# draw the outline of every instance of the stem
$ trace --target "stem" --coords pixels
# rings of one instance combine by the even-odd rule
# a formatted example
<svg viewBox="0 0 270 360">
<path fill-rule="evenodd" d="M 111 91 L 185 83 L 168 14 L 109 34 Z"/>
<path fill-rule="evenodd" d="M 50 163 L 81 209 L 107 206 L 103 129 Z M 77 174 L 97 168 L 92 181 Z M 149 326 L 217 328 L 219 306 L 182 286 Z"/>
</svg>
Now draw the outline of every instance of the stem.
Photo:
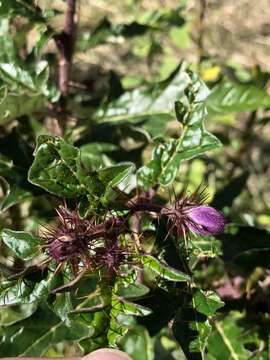
<svg viewBox="0 0 270 360">
<path fill-rule="evenodd" d="M 57 36 L 56 41 L 58 49 L 60 54 L 59 69 L 59 75 L 58 84 L 62 99 L 63 100 L 65 99 L 68 93 L 68 86 L 69 76 L 72 64 L 72 60 L 74 47 L 75 37 L 75 24 L 74 19 L 76 11 L 76 0 L 67 0 L 67 7 L 65 15 L 64 26 L 63 32 Z"/>
<path fill-rule="evenodd" d="M 133 213 L 143 211 L 154 212 L 159 214 L 163 208 L 163 206 L 152 202 L 152 200 L 155 194 L 155 189 L 150 189 L 149 191 L 143 194 L 143 196 L 133 198 L 126 203 L 127 208 Z"/>
<path fill-rule="evenodd" d="M 101 237 L 106 238 L 114 234 L 118 234 L 124 231 L 122 226 L 124 223 L 124 218 L 120 217 L 114 217 L 105 221 L 104 223 L 95 225 L 95 228 L 88 240 L 93 240 Z M 142 202 L 138 201 L 138 202 L 129 201 L 127 204 L 131 214 L 133 214 L 136 212 L 146 211 L 161 214 L 162 209 L 164 209 L 164 206 L 148 202 Z"/>
<path fill-rule="evenodd" d="M 129 209 L 133 212 L 144 211 L 159 213 L 160 213 L 163 208 L 165 208 L 161 205 L 152 203 L 145 203 L 141 202 L 143 203 L 128 204 Z"/>
<path fill-rule="evenodd" d="M 204 26 L 204 21 L 206 16 L 207 4 L 207 0 L 200 0 L 199 7 L 200 7 L 199 12 L 199 17 L 198 36 L 197 43 L 198 47 L 199 63 L 200 64 L 203 58 L 204 54 L 204 35 L 205 31 Z"/>
</svg>

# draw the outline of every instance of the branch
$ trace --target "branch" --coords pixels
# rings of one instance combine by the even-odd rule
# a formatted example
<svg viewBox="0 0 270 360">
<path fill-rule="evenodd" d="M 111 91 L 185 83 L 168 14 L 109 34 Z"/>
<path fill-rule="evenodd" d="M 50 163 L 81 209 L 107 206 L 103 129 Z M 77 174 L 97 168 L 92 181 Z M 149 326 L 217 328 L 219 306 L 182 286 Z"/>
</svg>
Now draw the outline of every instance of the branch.
<svg viewBox="0 0 270 360">
<path fill-rule="evenodd" d="M 205 22 L 207 7 L 207 0 L 200 0 L 199 5 L 199 15 L 198 34 L 199 34 L 198 37 L 197 42 L 199 59 L 199 63 L 201 63 L 202 60 L 204 55 L 204 42 L 205 26 Z"/>
<path fill-rule="evenodd" d="M 56 43 L 60 54 L 58 86 L 62 96 L 62 100 L 67 96 L 68 92 L 68 86 L 69 76 L 72 64 L 72 59 L 74 47 L 75 35 L 75 24 L 74 19 L 76 11 L 76 0 L 67 0 L 67 7 L 65 15 L 64 26 L 63 32 L 56 37 Z"/>
</svg>

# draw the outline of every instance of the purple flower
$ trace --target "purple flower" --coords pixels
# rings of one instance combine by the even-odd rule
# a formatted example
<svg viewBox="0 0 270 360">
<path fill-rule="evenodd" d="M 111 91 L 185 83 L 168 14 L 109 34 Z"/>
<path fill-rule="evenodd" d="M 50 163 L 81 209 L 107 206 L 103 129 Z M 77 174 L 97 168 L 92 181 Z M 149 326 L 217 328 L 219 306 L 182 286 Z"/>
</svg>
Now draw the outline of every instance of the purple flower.
<svg viewBox="0 0 270 360">
<path fill-rule="evenodd" d="M 193 194 L 189 195 L 182 193 L 180 198 L 171 206 L 163 208 L 161 214 L 167 216 L 171 231 L 175 229 L 179 235 L 185 239 L 190 232 L 203 236 L 216 235 L 223 232 L 226 221 L 223 214 L 212 207 L 205 204 L 204 203 L 206 196 L 204 192 L 200 193 L 198 191 Z"/>
<path fill-rule="evenodd" d="M 190 208 L 186 210 L 186 226 L 193 232 L 199 235 L 206 236 L 212 235 L 216 235 L 224 231 L 225 221 L 224 215 L 211 206 L 204 205 L 195 206 Z"/>
</svg>

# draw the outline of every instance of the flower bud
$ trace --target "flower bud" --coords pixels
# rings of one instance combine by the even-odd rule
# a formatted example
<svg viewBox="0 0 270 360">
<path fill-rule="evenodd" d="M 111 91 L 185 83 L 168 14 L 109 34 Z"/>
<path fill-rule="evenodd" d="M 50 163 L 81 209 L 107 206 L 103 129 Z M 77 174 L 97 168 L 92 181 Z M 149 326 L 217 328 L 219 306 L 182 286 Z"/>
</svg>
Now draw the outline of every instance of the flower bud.
<svg viewBox="0 0 270 360">
<path fill-rule="evenodd" d="M 57 237 L 50 243 L 49 248 L 49 254 L 58 262 L 64 261 L 70 258 L 78 256 L 86 252 L 88 246 L 87 242 L 79 241 L 75 237 L 74 239 L 71 235 L 65 234 L 64 234 Z"/>
<path fill-rule="evenodd" d="M 186 224 L 189 230 L 199 235 L 204 236 L 216 235 L 224 231 L 225 221 L 224 215 L 212 207 L 207 205 L 200 205 L 198 206 L 194 206 L 189 208 L 186 212 L 186 218 L 187 216 Z"/>
<path fill-rule="evenodd" d="M 206 197 L 205 192 L 199 193 L 198 190 L 194 194 L 188 195 L 182 193 L 180 198 L 176 201 L 174 205 L 162 208 L 161 214 L 168 218 L 169 225 L 171 230 L 176 230 L 176 231 L 180 237 L 186 238 L 190 232 L 203 236 L 216 235 L 223 232 L 225 224 L 225 218 L 223 214 L 212 207 L 204 204 Z"/>
</svg>

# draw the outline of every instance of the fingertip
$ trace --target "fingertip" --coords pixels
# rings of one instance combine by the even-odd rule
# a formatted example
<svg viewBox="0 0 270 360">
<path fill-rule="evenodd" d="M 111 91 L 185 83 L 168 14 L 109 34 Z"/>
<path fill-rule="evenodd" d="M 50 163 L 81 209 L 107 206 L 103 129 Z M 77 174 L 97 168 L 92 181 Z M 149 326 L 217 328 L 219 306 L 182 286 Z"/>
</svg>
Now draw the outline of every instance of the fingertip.
<svg viewBox="0 0 270 360">
<path fill-rule="evenodd" d="M 115 349 L 103 348 L 104 349 L 99 349 L 83 357 L 83 360 L 132 360 L 127 354 L 119 350 Z"/>
</svg>

